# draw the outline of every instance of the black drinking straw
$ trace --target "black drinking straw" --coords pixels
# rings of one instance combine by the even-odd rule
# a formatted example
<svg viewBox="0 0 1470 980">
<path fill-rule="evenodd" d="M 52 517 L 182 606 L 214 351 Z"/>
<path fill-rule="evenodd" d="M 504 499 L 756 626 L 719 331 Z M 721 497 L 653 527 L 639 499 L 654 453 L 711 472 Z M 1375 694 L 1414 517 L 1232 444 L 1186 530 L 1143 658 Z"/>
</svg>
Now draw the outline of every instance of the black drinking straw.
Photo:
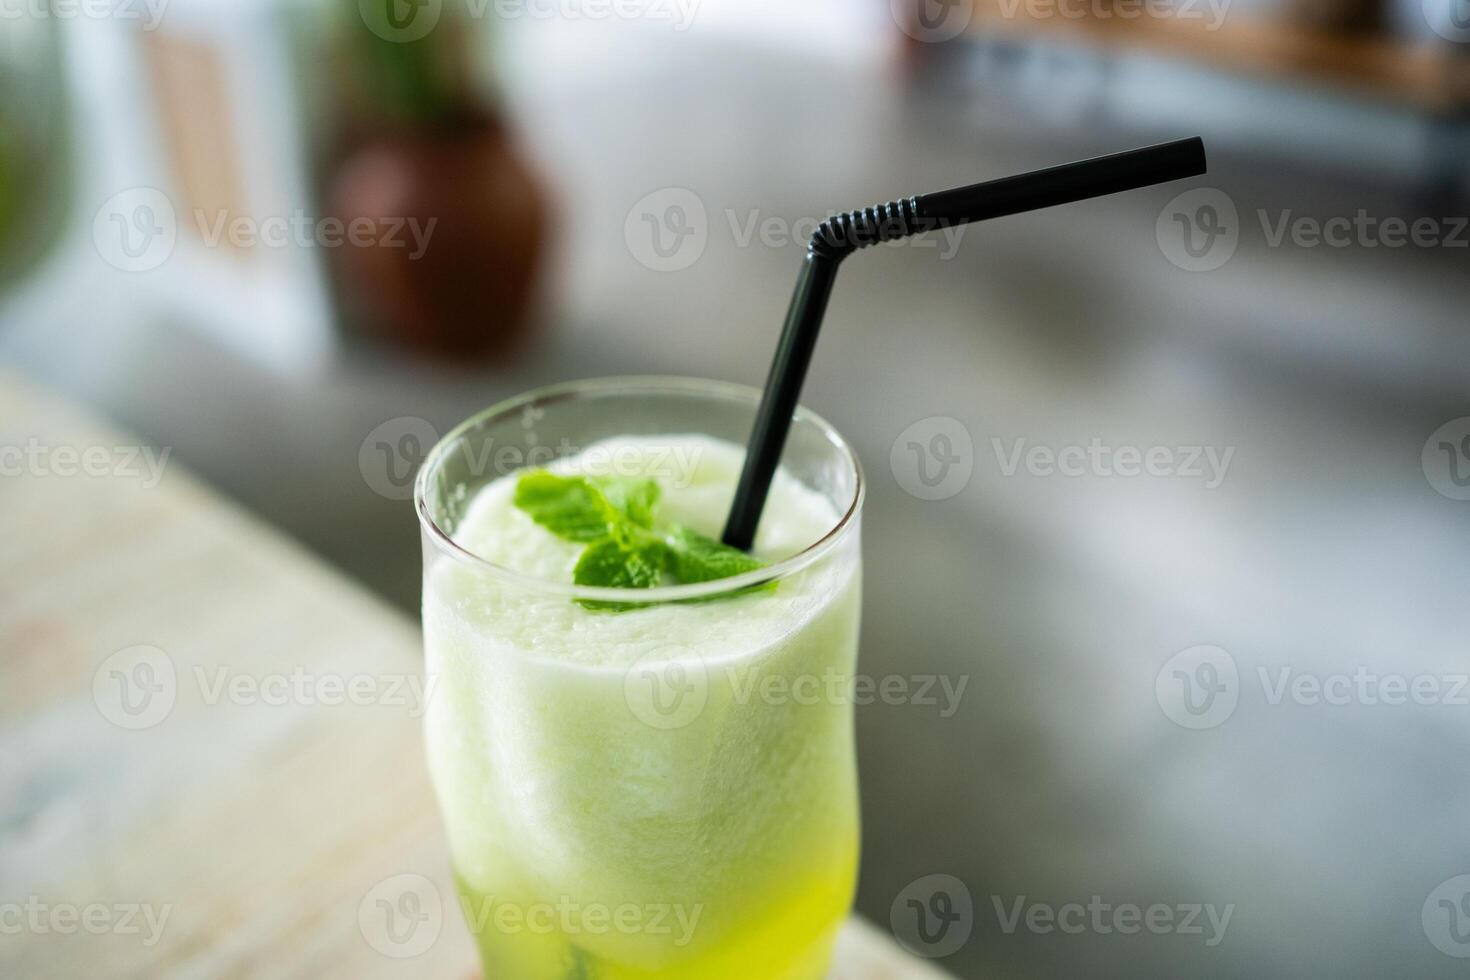
<svg viewBox="0 0 1470 980">
<path fill-rule="evenodd" d="M 1202 140 L 1196 137 L 1128 151 L 839 214 L 822 223 L 812 237 L 789 309 L 748 444 L 747 454 L 723 537 L 727 546 L 749 550 L 789 429 L 840 262 L 858 249 L 932 230 L 1053 206 L 1204 174 L 1207 165 Z"/>
</svg>

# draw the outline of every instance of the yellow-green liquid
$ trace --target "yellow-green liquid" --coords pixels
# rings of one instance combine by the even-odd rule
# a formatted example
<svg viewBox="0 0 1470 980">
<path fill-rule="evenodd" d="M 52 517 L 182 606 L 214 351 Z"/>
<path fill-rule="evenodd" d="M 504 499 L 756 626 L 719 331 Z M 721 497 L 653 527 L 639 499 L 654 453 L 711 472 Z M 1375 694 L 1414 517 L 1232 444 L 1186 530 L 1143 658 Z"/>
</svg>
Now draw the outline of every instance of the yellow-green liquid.
<svg viewBox="0 0 1470 980">
<path fill-rule="evenodd" d="M 857 859 L 856 840 L 847 843 L 848 856 L 815 873 L 783 883 L 768 896 L 769 903 L 745 916 L 736 911 L 726 917 L 727 938 L 708 944 L 682 944 L 688 920 L 642 918 L 653 929 L 669 928 L 667 948 L 657 956 L 658 962 L 627 962 L 613 952 L 593 950 L 597 938 L 585 923 L 574 918 L 572 931 L 562 931 L 556 914 L 533 923 L 517 919 L 508 930 L 494 921 L 494 898 L 459 882 L 461 902 L 478 942 L 486 978 L 557 978 L 563 980 L 742 980 L 756 976 L 773 980 L 820 980 L 827 975 L 836 934 L 851 902 Z M 702 915 L 719 915 L 721 910 L 705 908 Z"/>
<path fill-rule="evenodd" d="M 858 861 L 857 788 L 848 681 L 856 664 L 860 572 L 855 534 L 839 549 L 770 590 L 698 604 L 673 604 L 617 613 L 586 610 L 566 598 L 521 588 L 444 559 L 427 569 L 424 612 L 427 663 L 438 684 L 427 715 L 429 757 L 467 920 L 481 950 L 486 980 L 819 980 L 827 974 L 835 934 L 850 908 Z M 568 574 L 577 548 L 550 536 L 509 505 L 507 484 L 492 484 L 470 508 L 457 538 L 480 555 L 545 576 Z M 698 529 L 717 532 L 741 460 L 737 448 L 680 436 L 700 461 L 687 486 L 665 488 L 665 504 Z M 762 527 L 768 558 L 799 551 L 836 522 L 826 503 L 784 475 L 775 482 Z"/>
</svg>

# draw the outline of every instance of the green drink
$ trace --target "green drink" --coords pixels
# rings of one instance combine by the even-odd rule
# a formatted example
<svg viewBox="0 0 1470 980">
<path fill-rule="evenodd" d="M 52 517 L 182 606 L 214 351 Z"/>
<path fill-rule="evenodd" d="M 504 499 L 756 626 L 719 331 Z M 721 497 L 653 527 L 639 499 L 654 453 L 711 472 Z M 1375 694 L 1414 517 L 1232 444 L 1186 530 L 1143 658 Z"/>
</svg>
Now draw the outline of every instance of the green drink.
<svg viewBox="0 0 1470 980">
<path fill-rule="evenodd" d="M 701 381 L 635 380 L 579 384 L 528 396 L 473 420 L 444 441 L 425 465 L 418 500 L 427 542 L 424 617 L 428 669 L 440 679 L 427 719 L 430 764 L 464 904 L 489 980 L 821 978 L 851 899 L 857 865 L 858 821 L 850 697 L 858 630 L 860 473 L 850 451 L 831 428 L 808 413 L 799 414 L 752 553 L 767 566 L 727 578 L 617 590 L 573 585 L 590 544 L 554 533 L 517 498 L 527 470 L 543 467 L 555 478 L 658 482 L 657 517 L 648 517 L 649 536 L 668 541 L 717 537 L 732 495 L 758 393 Z"/>
</svg>

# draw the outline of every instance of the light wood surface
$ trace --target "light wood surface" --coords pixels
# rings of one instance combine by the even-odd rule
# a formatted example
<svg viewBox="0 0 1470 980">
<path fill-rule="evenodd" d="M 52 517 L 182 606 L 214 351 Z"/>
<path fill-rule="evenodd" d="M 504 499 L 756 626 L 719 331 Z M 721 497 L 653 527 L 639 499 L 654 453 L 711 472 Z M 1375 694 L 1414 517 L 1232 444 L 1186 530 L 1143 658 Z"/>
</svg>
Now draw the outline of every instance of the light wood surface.
<svg viewBox="0 0 1470 980">
<path fill-rule="evenodd" d="M 444 847 L 425 772 L 412 680 L 418 676 L 418 627 L 200 486 L 169 458 L 156 485 L 141 455 L 127 465 L 136 441 L 0 372 L 0 447 L 16 447 L 0 463 L 0 826 L 0 977 L 469 978 L 476 973 L 470 940 L 454 906 Z M 406 875 L 426 877 L 443 903 L 434 940 L 412 958 L 382 939 L 378 905 Z M 893 980 L 941 976 L 856 919 L 843 933 L 835 978 Z M 155 688 L 142 714 L 121 716 L 117 670 Z M 332 678 L 367 677 L 373 703 L 329 705 Z M 65 446 L 96 465 L 110 459 L 106 475 L 69 474 Z M 272 677 L 313 693 L 273 705 Z M 130 673 L 139 656 L 156 668 L 150 678 Z"/>
</svg>

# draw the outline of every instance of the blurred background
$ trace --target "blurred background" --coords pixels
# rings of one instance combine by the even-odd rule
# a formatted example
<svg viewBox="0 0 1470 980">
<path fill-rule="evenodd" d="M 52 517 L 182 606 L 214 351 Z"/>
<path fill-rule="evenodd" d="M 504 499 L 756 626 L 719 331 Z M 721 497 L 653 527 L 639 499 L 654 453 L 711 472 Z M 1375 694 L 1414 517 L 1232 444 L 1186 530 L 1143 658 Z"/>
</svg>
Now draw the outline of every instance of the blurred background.
<svg viewBox="0 0 1470 980">
<path fill-rule="evenodd" d="M 1196 133 L 1209 147 L 1209 176 L 860 253 L 841 277 L 803 400 L 850 437 L 867 466 L 864 672 L 968 680 L 957 704 L 868 704 L 857 709 L 865 827 L 859 911 L 959 976 L 1458 977 L 1470 952 L 1470 902 L 1452 880 L 1470 871 L 1470 706 L 1466 697 L 1470 468 L 1470 8 L 1464 0 L 409 0 L 384 4 L 346 0 L 24 0 L 0 13 L 0 368 L 94 407 L 412 615 L 421 572 L 408 484 L 432 437 L 482 407 L 541 383 L 612 374 L 682 374 L 761 383 L 809 232 L 828 213 Z M 1110 913 L 1067 931 L 1014 912 L 1093 903 L 1200 909 L 1197 926 L 1119 931 Z M 927 949 L 899 919 L 936 874 L 970 897 L 962 942 Z M 1396 703 L 1379 690 L 1387 677 L 1437 693 Z"/>
</svg>

